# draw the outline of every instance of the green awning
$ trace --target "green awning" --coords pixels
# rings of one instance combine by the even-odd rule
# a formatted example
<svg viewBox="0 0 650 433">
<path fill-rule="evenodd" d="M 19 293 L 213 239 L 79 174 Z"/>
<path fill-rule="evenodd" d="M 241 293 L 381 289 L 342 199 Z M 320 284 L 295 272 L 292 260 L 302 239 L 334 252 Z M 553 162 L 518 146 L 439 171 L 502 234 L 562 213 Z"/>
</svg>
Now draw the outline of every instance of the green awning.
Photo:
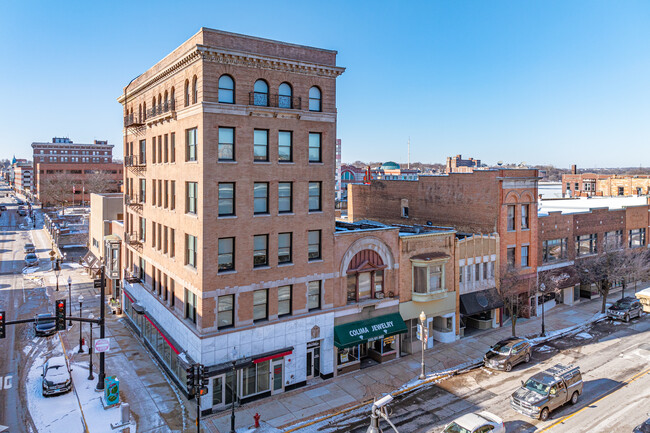
<svg viewBox="0 0 650 433">
<path fill-rule="evenodd" d="M 407 332 L 407 327 L 399 313 L 393 313 L 362 321 L 358 321 L 340 325 L 334 327 L 334 343 L 337 348 L 344 348 L 354 346 L 364 342 L 378 340 L 393 335 Z"/>
</svg>

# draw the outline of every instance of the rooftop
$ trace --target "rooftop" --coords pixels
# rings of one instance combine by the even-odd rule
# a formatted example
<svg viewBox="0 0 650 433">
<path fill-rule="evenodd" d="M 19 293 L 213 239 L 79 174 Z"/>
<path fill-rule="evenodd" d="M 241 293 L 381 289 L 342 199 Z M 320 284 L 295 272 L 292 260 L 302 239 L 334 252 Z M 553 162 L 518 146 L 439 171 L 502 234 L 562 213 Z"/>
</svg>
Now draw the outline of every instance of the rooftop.
<svg viewBox="0 0 650 433">
<path fill-rule="evenodd" d="M 628 207 L 648 205 L 648 196 L 626 196 L 624 197 L 588 197 L 555 199 L 542 199 L 538 209 L 538 216 L 547 216 L 551 212 L 560 212 L 563 214 L 568 214 L 588 212 L 593 209 L 606 208 L 610 210 L 619 210 Z"/>
</svg>

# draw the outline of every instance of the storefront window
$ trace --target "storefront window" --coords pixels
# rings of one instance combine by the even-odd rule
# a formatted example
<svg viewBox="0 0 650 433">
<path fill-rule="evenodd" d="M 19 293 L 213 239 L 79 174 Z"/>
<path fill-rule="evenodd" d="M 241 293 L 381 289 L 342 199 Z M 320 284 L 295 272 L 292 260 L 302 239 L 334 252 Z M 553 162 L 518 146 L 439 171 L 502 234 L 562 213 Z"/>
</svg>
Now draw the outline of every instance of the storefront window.
<svg viewBox="0 0 650 433">
<path fill-rule="evenodd" d="M 357 278 L 356 274 L 352 275 L 348 275 L 347 278 L 347 301 L 350 302 L 356 302 L 356 282 Z"/>
<path fill-rule="evenodd" d="M 389 336 L 391 337 L 384 338 L 382 341 L 382 354 L 385 354 L 396 350 L 396 340 L 395 336 Z"/>
<path fill-rule="evenodd" d="M 338 365 L 346 364 L 351 362 L 358 361 L 359 357 L 359 345 L 343 349 L 339 349 L 338 358 Z"/>
<path fill-rule="evenodd" d="M 264 362 L 255 363 L 248 367 L 242 370 L 242 385 L 243 397 L 247 397 L 253 395 L 267 391 L 270 389 L 269 377 L 270 373 L 270 361 L 262 361 Z"/>
</svg>

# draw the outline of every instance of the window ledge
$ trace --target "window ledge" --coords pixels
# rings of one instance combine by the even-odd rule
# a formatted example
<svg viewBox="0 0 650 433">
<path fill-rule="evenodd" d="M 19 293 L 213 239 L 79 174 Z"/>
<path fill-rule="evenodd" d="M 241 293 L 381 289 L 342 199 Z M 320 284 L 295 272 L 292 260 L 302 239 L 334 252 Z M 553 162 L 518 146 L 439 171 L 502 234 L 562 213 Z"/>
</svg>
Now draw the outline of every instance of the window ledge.
<svg viewBox="0 0 650 433">
<path fill-rule="evenodd" d="M 293 161 L 278 161 L 279 164 L 294 164 L 295 166 L 295 162 Z"/>
<path fill-rule="evenodd" d="M 308 259 L 308 262 L 311 263 L 316 263 L 323 262 L 323 259 L 321 258 L 317 259 Z"/>
<path fill-rule="evenodd" d="M 223 216 L 218 216 L 217 219 L 222 219 L 220 220 L 227 219 L 235 219 L 238 217 L 235 215 L 225 215 Z"/>
<path fill-rule="evenodd" d="M 323 213 L 322 209 L 320 210 L 312 210 L 308 211 L 308 214 L 321 214 Z"/>
<path fill-rule="evenodd" d="M 272 163 L 269 161 L 254 160 L 253 163 L 256 164 L 264 164 L 262 165 L 266 164 L 270 165 Z"/>
<path fill-rule="evenodd" d="M 324 162 L 322 161 L 308 161 L 309 164 L 318 165 L 324 165 Z"/>
<path fill-rule="evenodd" d="M 226 160 L 218 159 L 217 162 L 220 163 L 231 164 L 235 164 L 238 162 L 235 160 Z"/>
<path fill-rule="evenodd" d="M 217 271 L 218 276 L 219 275 L 223 275 L 236 274 L 237 272 L 234 268 L 233 270 L 229 270 Z"/>
<path fill-rule="evenodd" d="M 522 228 L 521 231 L 530 231 L 530 228 Z"/>
<path fill-rule="evenodd" d="M 420 293 L 412 292 L 412 301 L 417 302 L 426 302 L 438 300 L 446 298 L 448 293 L 445 289 L 440 291 L 427 293 Z"/>
<path fill-rule="evenodd" d="M 272 216 L 268 213 L 256 213 L 258 214 L 253 214 L 254 219 L 256 217 L 265 217 Z"/>
<path fill-rule="evenodd" d="M 195 160 L 191 161 L 185 161 L 185 163 L 192 164 L 198 164 L 198 160 Z"/>
<path fill-rule="evenodd" d="M 184 267 L 188 270 L 195 273 L 198 273 L 198 269 L 192 265 L 186 264 Z"/>
<path fill-rule="evenodd" d="M 278 264 L 277 267 L 284 267 L 293 266 L 294 264 L 293 262 L 290 262 L 286 263 Z"/>
<path fill-rule="evenodd" d="M 279 216 L 291 216 L 296 214 L 293 212 L 280 212 L 276 215 Z"/>
<path fill-rule="evenodd" d="M 253 269 L 254 270 L 259 270 L 270 269 L 272 268 L 268 265 L 262 265 L 258 266 L 254 266 Z"/>
</svg>

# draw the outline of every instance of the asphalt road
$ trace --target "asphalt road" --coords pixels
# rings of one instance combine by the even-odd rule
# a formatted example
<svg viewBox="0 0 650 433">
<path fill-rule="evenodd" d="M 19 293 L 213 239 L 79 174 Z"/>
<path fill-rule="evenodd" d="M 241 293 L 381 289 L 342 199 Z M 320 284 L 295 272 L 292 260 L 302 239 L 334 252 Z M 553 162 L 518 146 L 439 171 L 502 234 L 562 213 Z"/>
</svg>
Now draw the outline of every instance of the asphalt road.
<svg viewBox="0 0 650 433">
<path fill-rule="evenodd" d="M 401 433 L 440 433 L 447 423 L 464 414 L 486 410 L 503 418 L 508 433 L 541 432 L 629 432 L 649 416 L 650 408 L 647 402 L 649 378 L 646 373 L 626 386 L 627 381 L 650 368 L 650 340 L 647 332 L 650 328 L 650 315 L 626 324 L 607 320 L 590 327 L 586 332 L 554 341 L 536 349 L 530 363 L 517 365 L 510 373 L 496 372 L 483 368 L 477 369 L 397 397 L 389 406 L 390 418 Z M 549 421 L 543 422 L 529 418 L 514 411 L 510 406 L 509 397 L 520 385 L 520 381 L 557 363 L 579 365 L 583 374 L 584 392 L 576 406 L 568 404 L 552 413 Z M 335 418 L 326 426 L 318 431 L 364 433 L 369 423 L 368 409 L 364 408 Z M 381 422 L 384 432 L 392 431 L 386 423 Z M 645 384 L 646 391 L 639 393 Z M 605 394 L 610 396 L 599 401 Z M 608 427 L 613 422 L 617 427 Z"/>
</svg>

